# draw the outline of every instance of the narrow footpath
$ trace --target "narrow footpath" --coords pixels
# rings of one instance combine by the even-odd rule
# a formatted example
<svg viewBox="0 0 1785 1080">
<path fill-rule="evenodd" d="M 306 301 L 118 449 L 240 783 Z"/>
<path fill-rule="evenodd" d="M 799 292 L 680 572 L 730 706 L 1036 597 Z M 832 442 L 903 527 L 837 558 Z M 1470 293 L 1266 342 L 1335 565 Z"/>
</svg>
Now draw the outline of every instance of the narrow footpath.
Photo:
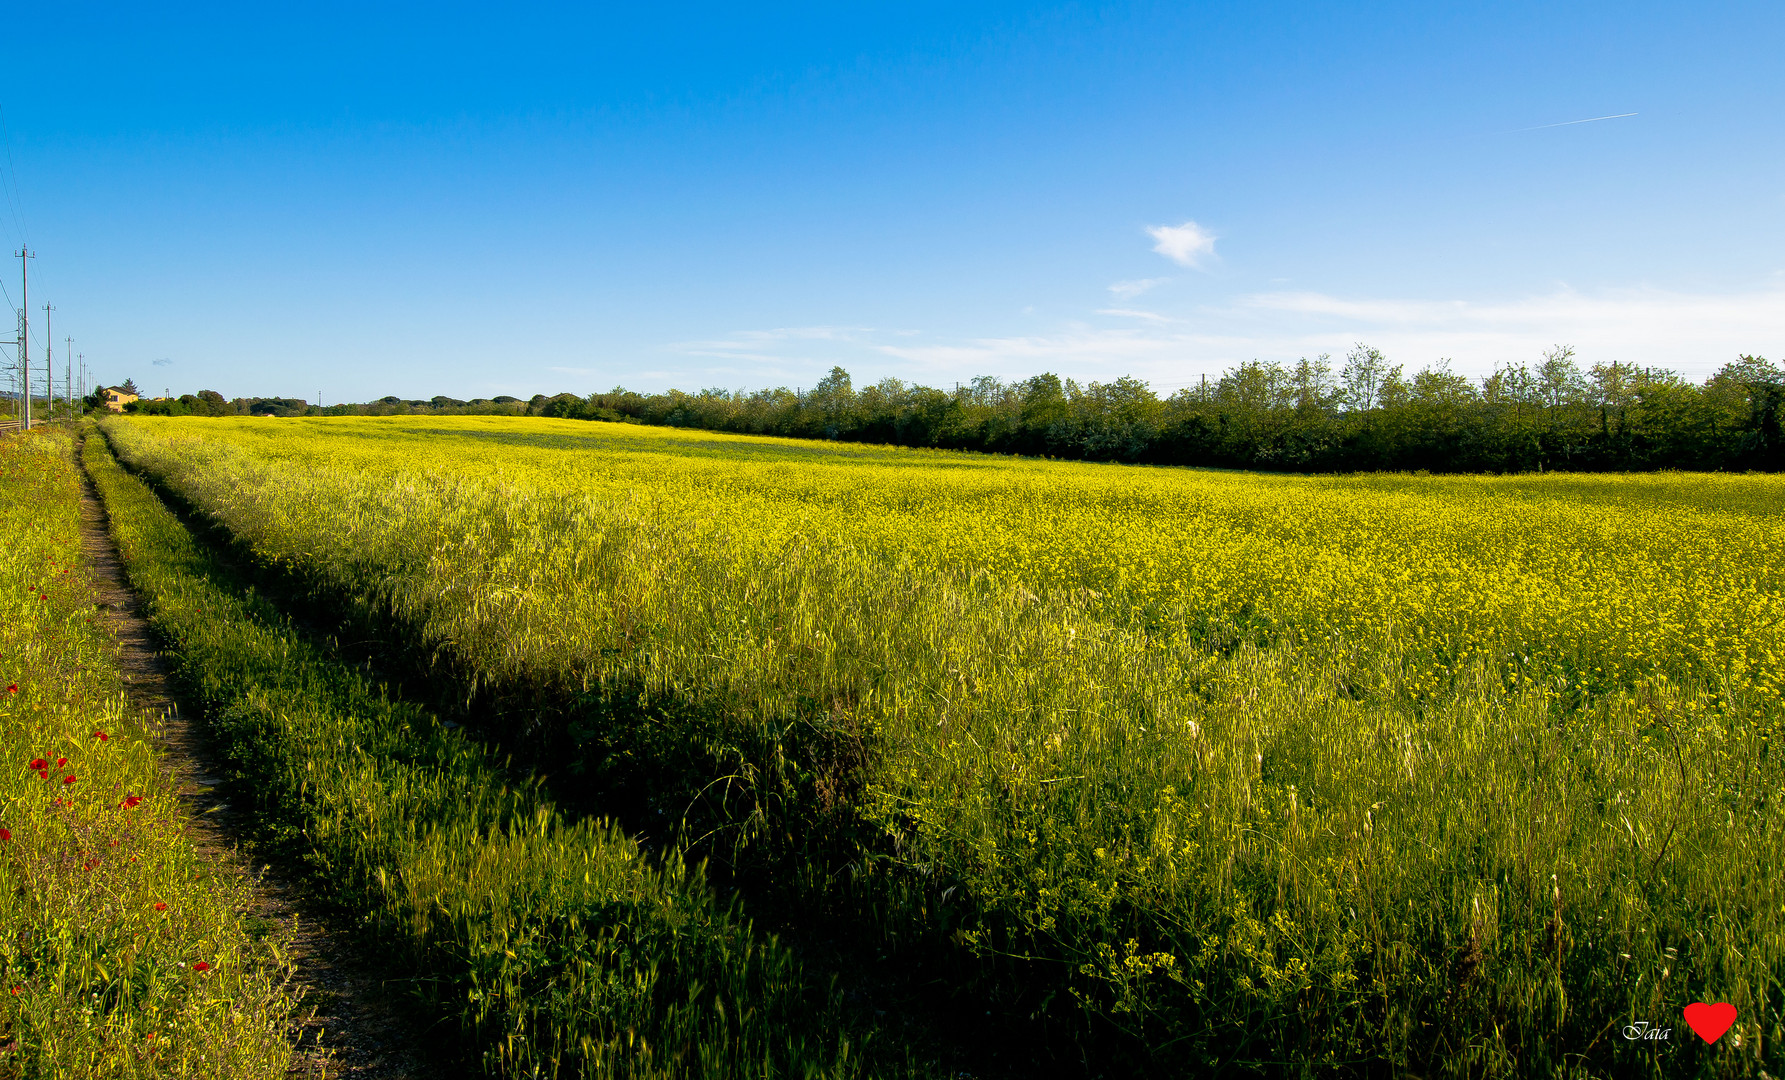
<svg viewBox="0 0 1785 1080">
<path fill-rule="evenodd" d="M 305 1007 L 316 1011 L 293 1036 L 299 1046 L 290 1076 L 363 1080 L 420 1080 L 425 1074 L 407 1025 L 394 1012 L 376 974 L 353 962 L 345 949 L 316 921 L 300 917 L 299 893 L 274 867 L 252 865 L 243 851 L 241 826 L 227 802 L 213 792 L 218 782 L 200 730 L 183 715 L 169 685 L 168 670 L 136 593 L 128 587 L 103 503 L 83 473 L 81 524 L 83 554 L 93 573 L 101 610 L 119 644 L 119 665 L 134 705 L 146 717 L 161 717 L 154 730 L 162 765 L 177 781 L 191 821 L 194 846 L 217 863 L 232 866 L 254 883 L 255 907 L 249 914 L 273 925 L 289 942 L 288 956 L 305 991 Z"/>
</svg>

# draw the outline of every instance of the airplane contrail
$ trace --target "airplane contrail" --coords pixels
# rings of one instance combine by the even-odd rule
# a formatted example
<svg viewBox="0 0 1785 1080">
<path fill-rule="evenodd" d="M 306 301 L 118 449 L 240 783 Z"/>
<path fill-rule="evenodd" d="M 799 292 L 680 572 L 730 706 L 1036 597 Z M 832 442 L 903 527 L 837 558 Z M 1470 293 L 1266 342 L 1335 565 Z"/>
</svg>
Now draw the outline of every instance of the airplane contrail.
<svg viewBox="0 0 1785 1080">
<path fill-rule="evenodd" d="M 1568 126 L 1603 120 L 1628 117 L 1638 115 L 1636 112 L 1621 114 L 1613 114 L 1605 116 L 1589 118 L 1552 124 L 1542 125 L 1520 129 L 1514 129 L 1511 133 L 1516 133 L 1535 130 L 1539 130 L 1562 126 Z"/>
</svg>

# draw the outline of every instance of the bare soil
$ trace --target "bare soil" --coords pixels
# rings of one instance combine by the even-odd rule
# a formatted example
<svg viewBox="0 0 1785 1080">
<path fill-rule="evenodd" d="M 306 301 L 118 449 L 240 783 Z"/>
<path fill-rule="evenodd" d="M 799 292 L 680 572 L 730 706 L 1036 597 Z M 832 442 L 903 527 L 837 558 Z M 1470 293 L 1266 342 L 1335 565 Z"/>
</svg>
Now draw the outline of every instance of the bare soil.
<svg viewBox="0 0 1785 1080">
<path fill-rule="evenodd" d="M 356 962 L 319 921 L 303 916 L 302 892 L 275 867 L 255 864 L 245 852 L 243 825 L 224 799 L 213 791 L 219 782 L 203 734 L 183 712 L 169 685 L 168 669 L 136 593 L 127 584 L 103 504 L 89 481 L 84 486 L 81 509 L 83 554 L 92 571 L 101 611 L 118 642 L 120 666 L 134 707 L 151 720 L 162 766 L 176 781 L 191 820 L 193 841 L 203 855 L 240 873 L 251 882 L 253 906 L 248 914 L 265 921 L 284 942 L 303 992 L 305 1020 L 291 1035 L 298 1049 L 290 1076 L 363 1080 L 420 1080 L 425 1074 L 410 1027 L 396 1013 L 377 973 Z"/>
</svg>

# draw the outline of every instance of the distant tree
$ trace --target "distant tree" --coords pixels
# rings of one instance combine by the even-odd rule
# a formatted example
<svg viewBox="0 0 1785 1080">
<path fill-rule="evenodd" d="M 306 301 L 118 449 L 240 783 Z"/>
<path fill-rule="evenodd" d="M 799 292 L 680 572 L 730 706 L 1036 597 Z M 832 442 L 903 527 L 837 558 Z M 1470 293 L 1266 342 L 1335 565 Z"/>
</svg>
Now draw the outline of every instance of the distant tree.
<svg viewBox="0 0 1785 1080">
<path fill-rule="evenodd" d="M 1572 346 L 1558 345 L 1543 354 L 1543 361 L 1537 368 L 1536 377 L 1543 402 L 1552 409 L 1586 396 L 1586 384 L 1578 366 L 1574 361 L 1575 351 Z"/>
<path fill-rule="evenodd" d="M 1082 429 L 1081 437 L 1084 456 L 1096 459 L 1141 460 L 1157 435 L 1163 419 L 1163 406 L 1144 381 L 1123 375 L 1111 384 L 1091 383 L 1075 403 Z"/>
<path fill-rule="evenodd" d="M 828 374 L 820 380 L 808 397 L 809 404 L 817 415 L 820 428 L 827 438 L 835 438 L 848 426 L 854 410 L 856 397 L 849 373 L 840 366 L 833 366 Z"/>
<path fill-rule="evenodd" d="M 1045 373 L 1030 378 L 1019 384 L 1022 423 L 1024 427 L 1042 430 L 1067 418 L 1069 413 L 1062 381 L 1057 374 Z"/>
<path fill-rule="evenodd" d="M 1289 373 L 1289 386 L 1294 399 L 1294 407 L 1299 411 L 1305 413 L 1326 411 L 1333 405 L 1336 395 L 1329 355 L 1322 353 L 1312 362 L 1305 357 L 1301 358 Z"/>
<path fill-rule="evenodd" d="M 1393 365 L 1386 368 L 1377 391 L 1378 404 L 1386 408 L 1398 408 L 1407 404 L 1412 396 L 1412 385 L 1403 377 L 1403 365 Z"/>
<path fill-rule="evenodd" d="M 1391 369 L 1380 350 L 1358 342 L 1347 356 L 1341 376 L 1343 400 L 1352 411 L 1366 412 L 1380 406 L 1383 385 L 1392 379 L 1399 380 L 1401 368 L 1397 366 Z"/>
<path fill-rule="evenodd" d="M 1735 437 L 1732 463 L 1745 467 L 1774 469 L 1785 463 L 1785 433 L 1781 433 L 1781 420 L 1785 410 L 1785 372 L 1762 356 L 1742 355 L 1736 361 L 1724 366 L 1707 382 L 1706 393 L 1714 411 L 1713 425 Z"/>
<path fill-rule="evenodd" d="M 117 389 L 126 394 L 135 395 L 140 395 L 140 392 L 131 378 L 127 378 Z"/>
<path fill-rule="evenodd" d="M 1035 455 L 1062 452 L 1063 443 L 1071 439 L 1073 423 L 1063 384 L 1055 373 L 1043 373 L 1010 386 L 1011 413 L 1001 434 L 1004 450 Z"/>
<path fill-rule="evenodd" d="M 570 393 L 562 393 L 542 402 L 536 410 L 538 414 L 550 417 L 570 419 L 591 419 L 591 405 L 581 396 Z"/>
<path fill-rule="evenodd" d="M 1593 404 L 1614 409 L 1622 409 L 1628 405 L 1636 392 L 1639 370 L 1633 365 L 1614 361 L 1610 365 L 1596 364 L 1588 371 L 1587 378 Z"/>
<path fill-rule="evenodd" d="M 1441 359 L 1436 365 L 1423 369 L 1414 376 L 1411 388 L 1413 399 L 1418 402 L 1428 404 L 1453 404 L 1465 402 L 1476 396 L 1475 389 L 1466 377 L 1452 373 L 1449 359 Z"/>
<path fill-rule="evenodd" d="M 970 401 L 976 406 L 985 407 L 995 406 L 1002 399 L 1004 388 L 1003 382 L 995 376 L 983 375 L 972 378 L 968 384 Z"/>
<path fill-rule="evenodd" d="M 1292 388 L 1289 374 L 1279 362 L 1243 361 L 1237 368 L 1223 374 L 1215 388 L 1215 402 L 1248 411 L 1273 410 L 1287 406 L 1291 400 Z"/>
</svg>

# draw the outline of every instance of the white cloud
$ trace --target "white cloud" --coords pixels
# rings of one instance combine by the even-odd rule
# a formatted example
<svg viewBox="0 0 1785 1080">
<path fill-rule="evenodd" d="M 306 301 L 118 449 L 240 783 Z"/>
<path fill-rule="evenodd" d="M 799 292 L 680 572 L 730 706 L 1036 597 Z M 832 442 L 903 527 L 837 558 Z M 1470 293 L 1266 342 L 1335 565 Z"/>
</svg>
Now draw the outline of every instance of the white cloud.
<svg viewBox="0 0 1785 1080">
<path fill-rule="evenodd" d="M 671 351 L 691 356 L 757 363 L 775 364 L 794 359 L 804 345 L 811 343 L 844 344 L 859 342 L 863 335 L 874 333 L 873 328 L 859 327 L 811 326 L 735 331 L 719 339 L 672 343 L 668 347 Z"/>
<path fill-rule="evenodd" d="M 1239 320 L 1294 327 L 1304 334 L 1339 328 L 1405 349 L 1409 363 L 1421 364 L 1436 355 L 1451 355 L 1475 369 L 1528 360 L 1555 343 L 1575 344 L 1584 363 L 1622 361 L 1673 369 L 1689 377 L 1702 378 L 1741 353 L 1785 354 L 1785 287 L 1774 287 L 1722 294 L 1685 293 L 1649 288 L 1605 290 L 1587 294 L 1565 287 L 1547 294 L 1489 302 L 1342 298 L 1311 292 L 1264 293 L 1240 298 L 1230 311 Z"/>
<path fill-rule="evenodd" d="M 1138 309 L 1110 308 L 1097 310 L 1097 314 L 1109 316 L 1140 319 L 1160 323 L 1175 323 L 1181 320 L 1162 315 L 1157 313 Z"/>
<path fill-rule="evenodd" d="M 786 327 L 763 330 L 746 330 L 733 332 L 720 340 L 682 343 L 671 347 L 678 349 L 702 348 L 707 349 L 759 349 L 782 341 L 853 341 L 861 335 L 873 332 L 873 328 L 861 327 L 812 326 L 808 327 Z"/>
<path fill-rule="evenodd" d="M 724 373 L 753 388 L 783 382 L 809 385 L 834 363 L 845 366 L 863 383 L 889 375 L 940 386 L 981 374 L 1018 379 L 1046 370 L 1085 380 L 1135 375 L 1164 393 L 1253 359 L 1289 361 L 1322 353 L 1343 356 L 1355 342 L 1366 341 L 1412 371 L 1449 356 L 1457 373 L 1479 378 L 1504 363 L 1534 363 L 1555 343 L 1573 344 L 1583 365 L 1615 361 L 1670 368 L 1698 381 L 1744 352 L 1785 359 L 1785 281 L 1774 281 L 1743 291 L 1718 294 L 1642 289 L 1606 290 L 1588 293 L 1566 288 L 1519 298 L 1485 301 L 1350 297 L 1307 291 L 1274 291 L 1248 294 L 1173 315 L 1121 307 L 1100 309 L 1102 317 L 1140 320 L 1130 325 L 1057 324 L 1047 332 L 1002 336 L 957 336 L 851 328 L 803 328 L 740 332 L 717 341 L 685 343 L 674 350 L 719 361 L 706 373 Z M 692 371 L 677 378 L 700 382 Z"/>
<path fill-rule="evenodd" d="M 1170 278 L 1161 277 L 1144 279 L 1119 281 L 1107 286 L 1108 291 L 1120 300 L 1129 300 L 1167 282 Z"/>
<path fill-rule="evenodd" d="M 1186 221 L 1179 226 L 1148 226 L 1146 232 L 1156 240 L 1153 250 L 1184 266 L 1197 269 L 1203 268 L 1205 263 L 1215 258 L 1214 248 L 1216 236 L 1193 221 Z"/>
<path fill-rule="evenodd" d="M 1283 360 L 1326 353 L 1341 356 L 1357 341 L 1369 342 L 1412 371 L 1450 356 L 1458 373 L 1481 377 L 1503 363 L 1536 363 L 1544 350 L 1560 342 L 1575 345 L 1582 365 L 1615 361 L 1668 368 L 1699 381 L 1744 352 L 1785 358 L 1785 286 L 1737 293 L 1702 294 L 1646 289 L 1610 290 L 1589 294 L 1568 290 L 1495 302 L 1353 298 L 1310 292 L 1274 292 L 1245 295 L 1223 306 L 1207 306 L 1167 327 L 1160 315 L 1149 327 L 1105 329 L 1071 326 L 1053 334 L 976 338 L 958 341 L 874 346 L 878 352 L 952 379 L 965 373 L 1028 374 L 1042 369 L 1102 380 L 1129 373 L 1168 388 L 1252 359 Z M 1135 316 L 1130 310 L 1108 309 L 1103 314 Z"/>
</svg>

